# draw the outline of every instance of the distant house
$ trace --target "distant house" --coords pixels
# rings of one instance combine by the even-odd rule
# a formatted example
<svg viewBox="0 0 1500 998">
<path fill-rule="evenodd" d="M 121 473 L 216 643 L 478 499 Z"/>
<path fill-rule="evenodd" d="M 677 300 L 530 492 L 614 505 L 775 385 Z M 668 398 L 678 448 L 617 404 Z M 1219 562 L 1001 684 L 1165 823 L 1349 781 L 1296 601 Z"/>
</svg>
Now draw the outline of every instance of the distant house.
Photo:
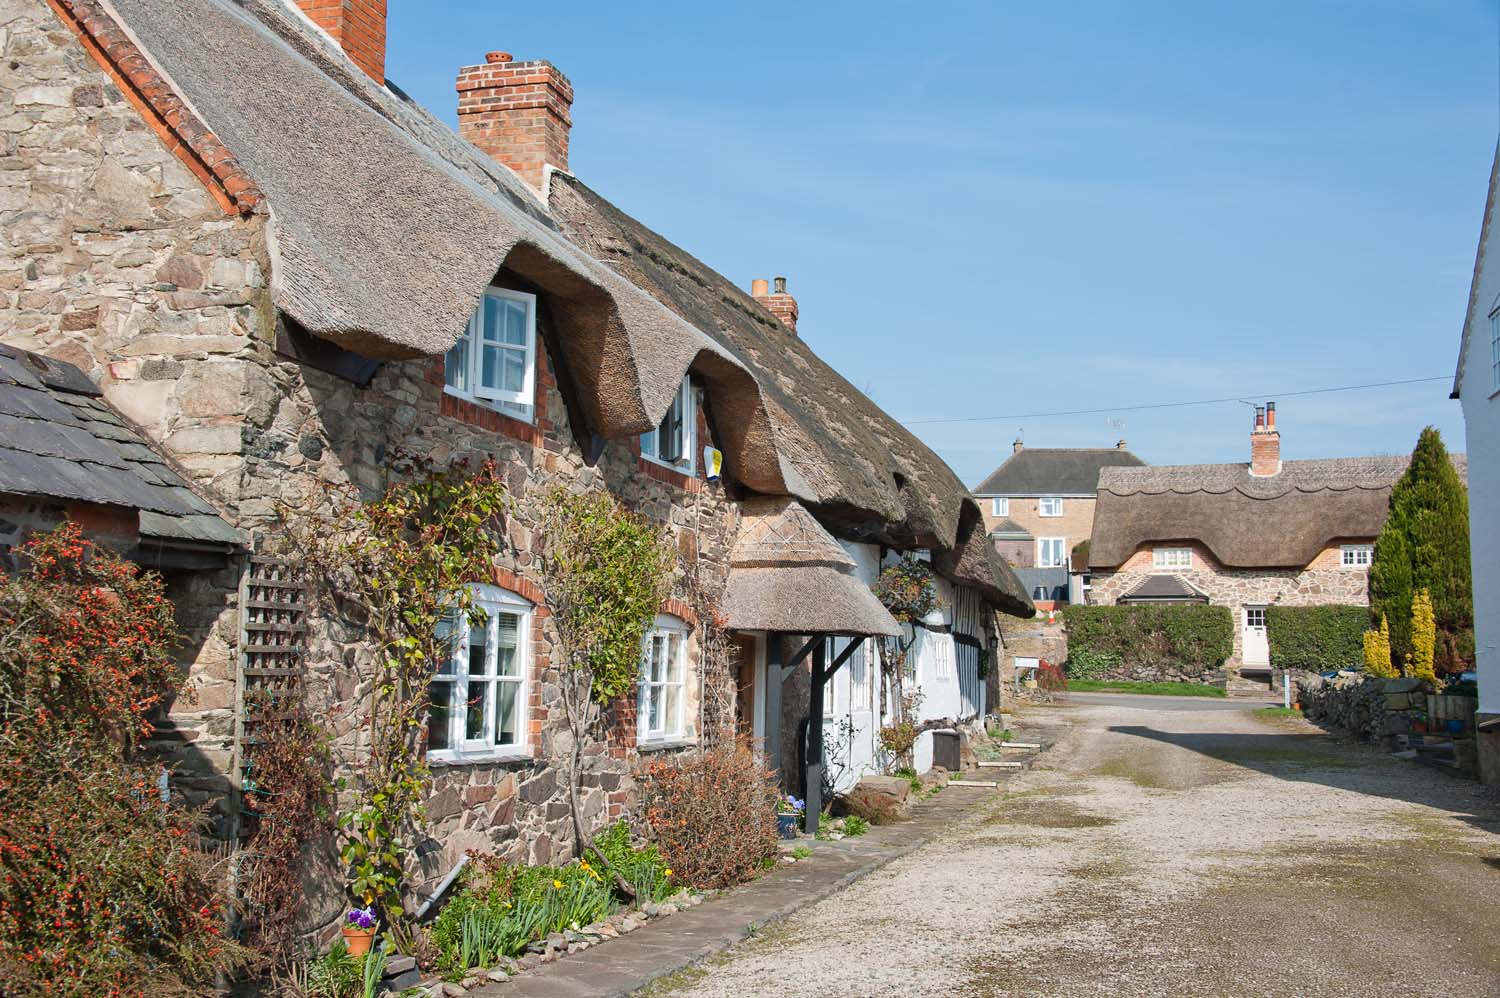
<svg viewBox="0 0 1500 998">
<path fill-rule="evenodd" d="M 1476 658 L 1480 701 L 1478 719 L 1481 729 L 1479 760 L 1481 780 L 1500 784 L 1500 535 L 1479 511 L 1492 510 L 1500 503 L 1500 266 L 1492 265 L 1497 184 L 1500 185 L 1500 150 L 1497 153 L 1491 176 L 1453 392 L 1461 403 L 1465 421 L 1467 451 L 1472 457 L 1469 480 Z M 1484 731 L 1486 721 L 1496 726 Z"/>
<path fill-rule="evenodd" d="M 1265 622 L 1266 608 L 1276 605 L 1368 605 L 1368 571 L 1376 538 L 1386 519 L 1390 489 L 1407 467 L 1408 456 L 1282 461 L 1274 402 L 1256 409 L 1249 463 L 1109 468 L 1102 470 L 1090 557 L 1090 604 L 1194 602 L 1232 607 L 1236 621 L 1233 654 L 1227 665 L 1252 676 L 1268 674 L 1271 668 Z M 1453 455 L 1462 475 L 1464 456 Z"/>
<path fill-rule="evenodd" d="M 999 555 L 1014 568 L 1034 599 L 1045 602 L 1068 602 L 1070 572 L 1081 572 L 1086 566 L 1072 564 L 1071 554 L 1077 545 L 1089 540 L 1093 526 L 1098 478 L 1103 467 L 1142 467 L 1146 463 L 1128 450 L 1123 439 L 1113 448 L 1025 448 L 1021 440 L 1014 441 L 1012 455 L 973 490 L 984 511 L 987 529 Z"/>
</svg>

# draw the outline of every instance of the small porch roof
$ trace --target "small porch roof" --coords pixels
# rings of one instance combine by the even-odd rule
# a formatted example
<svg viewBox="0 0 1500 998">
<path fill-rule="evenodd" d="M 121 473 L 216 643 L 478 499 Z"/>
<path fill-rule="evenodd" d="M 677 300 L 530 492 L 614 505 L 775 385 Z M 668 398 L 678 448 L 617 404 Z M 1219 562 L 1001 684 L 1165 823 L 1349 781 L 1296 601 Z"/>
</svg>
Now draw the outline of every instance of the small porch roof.
<svg viewBox="0 0 1500 998">
<path fill-rule="evenodd" d="M 794 500 L 782 497 L 749 500 L 743 505 L 740 530 L 730 556 L 730 569 L 723 609 L 730 628 L 808 634 L 833 634 L 857 636 L 889 636 L 899 634 L 899 626 L 866 584 L 855 575 L 856 563 L 804 507 Z"/>
</svg>

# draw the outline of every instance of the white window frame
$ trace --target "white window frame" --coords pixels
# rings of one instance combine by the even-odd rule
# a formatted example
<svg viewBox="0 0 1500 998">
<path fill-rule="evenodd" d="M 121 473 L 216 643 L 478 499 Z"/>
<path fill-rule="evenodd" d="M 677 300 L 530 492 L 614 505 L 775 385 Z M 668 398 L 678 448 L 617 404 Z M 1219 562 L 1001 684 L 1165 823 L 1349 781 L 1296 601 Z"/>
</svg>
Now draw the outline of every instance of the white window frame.
<svg viewBox="0 0 1500 998">
<path fill-rule="evenodd" d="M 1009 515 L 1009 497 L 992 497 L 992 516 L 999 517 L 1005 517 Z"/>
<path fill-rule="evenodd" d="M 1066 545 L 1066 537 L 1042 537 L 1036 539 L 1036 568 L 1068 567 L 1069 555 Z M 1054 548 L 1060 559 L 1054 562 L 1044 559 L 1043 552 Z"/>
<path fill-rule="evenodd" d="M 651 462 L 690 476 L 695 475 L 696 461 L 696 399 L 690 376 L 685 375 L 674 402 L 674 407 L 680 405 L 682 417 L 682 442 L 681 457 L 673 462 L 660 456 L 660 442 L 662 435 L 662 426 L 641 435 L 640 444 L 642 457 Z M 663 426 L 670 417 L 672 411 L 670 407 L 663 420 Z"/>
<path fill-rule="evenodd" d="M 1373 561 L 1374 544 L 1346 544 L 1341 546 L 1340 563 L 1342 568 L 1354 570 L 1368 570 Z"/>
<path fill-rule="evenodd" d="M 1266 615 L 1267 607 L 1263 605 L 1246 605 L 1244 609 L 1244 626 L 1246 630 L 1255 630 L 1264 631 L 1266 627 Z M 1252 614 L 1258 614 L 1261 621 L 1257 624 L 1252 622 Z"/>
<path fill-rule="evenodd" d="M 1492 377 L 1491 386 L 1492 392 L 1500 393 L 1500 309 L 1490 314 L 1491 344 L 1491 373 Z"/>
<path fill-rule="evenodd" d="M 688 737 L 685 722 L 689 664 L 687 652 L 689 629 L 685 621 L 672 615 L 658 614 L 652 629 L 643 637 L 641 663 L 638 685 L 637 726 L 638 744 L 681 742 Z M 652 655 L 655 643 L 662 640 L 670 649 L 675 637 L 677 679 L 654 679 L 651 672 Z M 666 710 L 659 712 L 662 722 L 655 730 L 650 725 L 650 700 L 657 690 L 665 699 L 665 691 L 674 686 L 677 690 L 675 717 L 665 717 Z M 670 678 L 671 673 L 669 668 L 665 675 Z"/>
<path fill-rule="evenodd" d="M 468 670 L 468 654 L 472 624 L 464 613 L 451 626 L 456 626 L 456 634 L 449 652 L 453 673 L 436 673 L 429 682 L 451 684 L 453 688 L 450 704 L 459 705 L 448 719 L 448 748 L 426 750 L 427 762 L 456 764 L 530 758 L 531 752 L 528 738 L 531 656 L 531 633 L 534 605 L 515 593 L 490 585 L 474 585 L 470 587 L 473 605 L 487 611 L 487 630 L 485 674 L 471 677 Z M 494 707 L 501 684 L 516 685 L 516 733 L 514 743 L 495 744 Z M 513 676 L 499 676 L 497 665 L 497 614 L 517 616 L 515 659 L 516 669 Z M 470 691 L 476 681 L 490 687 L 482 736 L 474 740 L 467 737 L 467 705 L 472 698 Z M 435 723 L 429 706 L 428 725 Z"/>
<path fill-rule="evenodd" d="M 481 380 L 483 349 L 480 326 L 485 303 L 482 299 L 466 324 L 464 331 L 444 359 L 445 392 L 469 401 L 492 405 L 509 416 L 531 422 L 534 416 L 535 390 L 537 360 L 536 337 L 536 295 L 497 287 L 488 287 L 483 297 L 525 305 L 526 310 L 522 389 L 514 391 L 483 385 Z M 463 385 L 448 384 L 455 352 L 463 346 L 466 366 Z M 497 349 L 512 350 L 517 347 L 501 344 Z"/>
<path fill-rule="evenodd" d="M 1063 513 L 1063 499 L 1059 497 L 1043 497 L 1038 499 L 1038 517 L 1061 517 Z"/>
<path fill-rule="evenodd" d="M 1152 564 L 1154 569 L 1161 570 L 1191 570 L 1193 566 L 1192 548 L 1183 546 L 1157 547 L 1152 550 Z"/>
</svg>

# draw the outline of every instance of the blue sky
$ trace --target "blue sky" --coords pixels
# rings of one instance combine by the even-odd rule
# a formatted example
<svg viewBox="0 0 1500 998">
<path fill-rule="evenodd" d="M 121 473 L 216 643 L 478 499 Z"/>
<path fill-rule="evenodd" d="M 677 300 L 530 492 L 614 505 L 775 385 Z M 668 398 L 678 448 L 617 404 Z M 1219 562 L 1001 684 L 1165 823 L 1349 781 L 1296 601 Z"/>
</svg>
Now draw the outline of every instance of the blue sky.
<svg viewBox="0 0 1500 998">
<path fill-rule="evenodd" d="M 1500 111 L 1497 4 L 1471 0 L 1211 4 L 1118 2 L 739 5 L 692 3 L 392 3 L 387 76 L 453 123 L 455 70 L 495 49 L 553 61 L 575 84 L 570 167 L 590 186 L 740 284 L 782 273 L 800 302 L 802 335 L 841 373 L 899 419 L 998 416 L 1292 391 L 1452 374 Z M 972 485 L 1004 458 L 1019 430 L 1030 446 L 1109 446 L 1120 434 L 1150 463 L 1247 460 L 1251 409 L 1230 403 L 1190 408 L 911 426 Z M 1284 458 L 1406 452 L 1429 422 L 1461 450 L 1462 418 L 1442 380 L 1406 387 L 1279 399 Z"/>
</svg>

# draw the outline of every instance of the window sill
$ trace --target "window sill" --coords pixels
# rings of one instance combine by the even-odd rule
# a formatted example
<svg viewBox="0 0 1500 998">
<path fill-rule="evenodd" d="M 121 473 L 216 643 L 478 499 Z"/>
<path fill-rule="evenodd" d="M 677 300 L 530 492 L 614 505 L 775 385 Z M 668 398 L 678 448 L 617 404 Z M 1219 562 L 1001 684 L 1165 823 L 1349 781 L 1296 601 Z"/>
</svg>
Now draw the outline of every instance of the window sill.
<svg viewBox="0 0 1500 998">
<path fill-rule="evenodd" d="M 495 407 L 486 401 L 476 399 L 444 386 L 440 407 L 440 415 L 459 420 L 535 446 L 541 446 L 543 442 L 543 431 L 533 422 Z M 532 411 L 534 420 L 536 411 L 533 406 Z"/>
<path fill-rule="evenodd" d="M 428 752 L 426 760 L 430 767 L 452 767 L 478 765 L 530 764 L 536 761 L 535 752 L 529 748 L 503 751 L 462 753 L 447 751 L 438 753 Z"/>
<path fill-rule="evenodd" d="M 664 737 L 638 740 L 637 747 L 638 752 L 645 753 L 660 752 L 691 748 L 697 745 L 696 739 L 683 736 L 676 737 Z"/>
<path fill-rule="evenodd" d="M 644 455 L 637 455 L 637 468 L 648 477 L 665 484 L 679 488 L 691 493 L 700 493 L 703 488 L 703 480 Z"/>
</svg>

